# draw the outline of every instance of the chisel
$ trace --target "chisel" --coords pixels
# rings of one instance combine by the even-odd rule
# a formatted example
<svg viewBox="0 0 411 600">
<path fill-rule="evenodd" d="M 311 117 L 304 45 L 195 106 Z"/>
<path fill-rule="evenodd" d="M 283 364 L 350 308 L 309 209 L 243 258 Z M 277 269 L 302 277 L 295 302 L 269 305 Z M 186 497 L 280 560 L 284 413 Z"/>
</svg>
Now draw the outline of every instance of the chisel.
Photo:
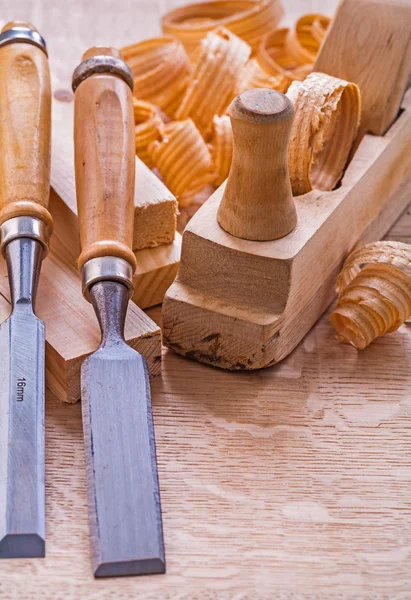
<svg viewBox="0 0 411 600">
<path fill-rule="evenodd" d="M 0 35 L 0 239 L 2 252 L 7 262 L 12 308 L 11 316 L 0 326 L 0 558 L 45 556 L 44 390 L 45 386 L 45 336 L 44 323 L 36 317 L 34 310 L 36 294 L 42 260 L 47 252 L 53 222 L 48 211 L 50 167 L 51 99 L 49 68 L 45 42 L 36 29 L 28 23 L 13 22 L 5 26 Z"/>
<path fill-rule="evenodd" d="M 135 141 L 132 96 L 133 82 L 131 72 L 114 48 L 92 48 L 83 55 L 83 60 L 74 72 L 75 112 L 74 127 L 76 184 L 81 248 L 79 267 L 82 273 L 84 295 L 93 305 L 101 330 L 101 346 L 82 364 L 81 379 L 82 416 L 86 458 L 88 505 L 93 570 L 95 577 L 163 573 L 165 565 L 161 513 L 149 379 L 145 359 L 125 343 L 123 331 L 127 308 L 133 285 L 132 278 L 137 259 L 132 251 L 135 165 Z"/>
</svg>

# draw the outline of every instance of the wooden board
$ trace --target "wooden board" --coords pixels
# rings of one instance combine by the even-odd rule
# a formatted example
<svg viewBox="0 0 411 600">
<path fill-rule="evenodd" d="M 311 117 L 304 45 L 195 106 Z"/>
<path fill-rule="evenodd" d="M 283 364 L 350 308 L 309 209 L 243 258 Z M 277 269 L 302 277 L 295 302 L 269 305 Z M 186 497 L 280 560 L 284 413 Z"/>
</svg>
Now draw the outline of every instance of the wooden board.
<svg viewBox="0 0 411 600">
<path fill-rule="evenodd" d="M 163 377 L 152 382 L 152 388 L 167 559 L 167 575 L 93 582 L 89 550 L 84 461 L 80 406 L 63 406 L 49 393 L 47 400 L 47 558 L 43 561 L 3 561 L 0 565 L 2 599 L 89 600 L 238 600 L 332 600 L 406 600 L 411 593 L 409 563 L 411 548 L 411 517 L 409 504 L 411 435 L 410 371 L 403 357 L 411 352 L 411 331 L 405 326 L 398 333 L 381 339 L 362 354 L 337 342 L 326 315 L 293 354 L 278 366 L 259 373 L 229 373 L 209 368 L 166 351 L 163 360 Z"/>
<path fill-rule="evenodd" d="M 80 405 L 64 405 L 49 392 L 46 407 L 46 497 L 47 557 L 43 560 L 13 560 L 0 562 L 0 596 L 2 600 L 408 600 L 411 596 L 410 562 L 411 558 L 410 456 L 411 452 L 411 372 L 408 358 L 411 354 L 411 330 L 409 326 L 379 340 L 363 353 L 338 343 L 326 314 L 294 353 L 278 366 L 255 373 L 229 373 L 201 365 L 166 350 L 163 357 L 163 376 L 151 382 L 167 557 L 167 575 L 97 581 L 92 579 L 87 518 L 84 457 Z M 31 18 L 48 39 L 53 69 L 67 88 L 69 75 L 81 51 L 96 41 L 125 44 L 147 35 L 158 34 L 159 13 L 178 5 L 177 0 L 102 1 L 99 5 L 73 0 L 70 6 L 58 0 L 51 5 L 38 0 L 4 0 L 1 18 Z M 333 11 L 335 2 L 287 0 L 288 22 L 292 21 L 293 13 Z M 411 243 L 411 210 L 394 227 L 392 236 Z M 151 309 L 149 315 L 159 316 L 159 309 Z"/>
</svg>

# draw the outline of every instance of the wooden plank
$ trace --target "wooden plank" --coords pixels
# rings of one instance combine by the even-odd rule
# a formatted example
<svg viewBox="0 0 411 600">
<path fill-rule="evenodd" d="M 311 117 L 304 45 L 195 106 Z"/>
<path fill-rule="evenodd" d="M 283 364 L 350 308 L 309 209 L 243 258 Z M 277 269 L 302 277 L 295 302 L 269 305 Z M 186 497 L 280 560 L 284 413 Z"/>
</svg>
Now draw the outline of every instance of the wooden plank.
<svg viewBox="0 0 411 600">
<path fill-rule="evenodd" d="M 84 455 L 79 405 L 63 406 L 49 393 L 47 400 L 47 558 L 43 561 L 1 561 L 2 599 L 53 600 L 103 599 L 182 600 L 202 599 L 213 600 L 253 599 L 344 600 L 405 600 L 410 594 L 409 562 L 411 550 L 410 470 L 411 374 L 404 357 L 411 352 L 411 335 L 408 327 L 379 340 L 364 353 L 336 342 L 329 320 L 325 316 L 291 357 L 277 367 L 261 372 L 242 374 L 213 370 L 166 351 L 163 376 L 152 383 L 153 402 L 167 558 L 166 576 L 93 581 L 88 536 Z"/>
<path fill-rule="evenodd" d="M 407 243 L 411 243 L 411 209 L 409 206 L 401 217 L 394 225 L 391 229 L 389 233 L 389 239 L 395 239 L 402 242 Z"/>
</svg>

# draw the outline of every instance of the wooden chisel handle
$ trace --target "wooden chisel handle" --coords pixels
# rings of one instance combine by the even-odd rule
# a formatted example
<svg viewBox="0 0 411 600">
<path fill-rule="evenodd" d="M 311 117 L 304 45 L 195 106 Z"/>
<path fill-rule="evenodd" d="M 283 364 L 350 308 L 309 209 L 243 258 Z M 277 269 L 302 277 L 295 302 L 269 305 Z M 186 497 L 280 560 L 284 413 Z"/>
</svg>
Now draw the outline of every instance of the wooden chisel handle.
<svg viewBox="0 0 411 600">
<path fill-rule="evenodd" d="M 79 265 L 80 270 L 90 261 L 101 258 L 112 257 L 126 261 L 134 273 L 136 261 L 132 248 L 134 208 L 135 148 L 134 120 L 131 88 L 132 84 L 131 73 L 127 82 L 128 67 L 121 61 L 119 52 L 112 48 L 92 48 L 83 55 L 83 61 L 75 71 L 73 77 L 73 88 L 75 92 L 75 111 L 74 128 L 76 184 L 81 250 Z M 99 279 L 111 279 L 108 272 Z"/>
<path fill-rule="evenodd" d="M 42 38 L 30 23 L 12 22 L 3 27 L 0 39 L 0 215 L 0 225 L 14 217 L 35 217 L 44 223 L 49 236 L 52 228 L 52 219 L 48 209 L 50 186 L 51 120 L 51 94 L 49 65 L 45 48 L 41 47 Z M 29 41 L 23 41 L 26 35 Z M 42 240 L 46 245 L 49 240 Z"/>
</svg>

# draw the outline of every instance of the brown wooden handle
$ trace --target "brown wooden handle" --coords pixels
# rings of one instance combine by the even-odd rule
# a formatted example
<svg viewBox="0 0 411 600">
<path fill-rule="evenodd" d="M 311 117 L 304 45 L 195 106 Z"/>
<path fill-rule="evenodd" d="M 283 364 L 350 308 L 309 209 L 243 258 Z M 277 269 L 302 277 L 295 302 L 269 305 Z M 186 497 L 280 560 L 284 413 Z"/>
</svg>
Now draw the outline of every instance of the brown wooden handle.
<svg viewBox="0 0 411 600">
<path fill-rule="evenodd" d="M 242 93 L 234 99 L 230 106 L 229 111 L 233 132 L 233 158 L 230 172 L 218 212 L 218 222 L 226 231 L 234 236 L 249 240 L 264 241 L 272 240 L 285 236 L 293 230 L 297 220 L 288 171 L 288 142 L 294 113 L 292 105 L 288 98 L 279 92 L 267 89 L 253 89 Z"/>
<path fill-rule="evenodd" d="M 0 47 L 0 197 L 0 224 L 11 218 L 21 216 L 32 216 L 44 221 L 52 230 L 52 217 L 47 209 L 50 189 L 51 113 L 51 94 L 49 66 L 47 56 L 41 48 L 28 43 L 16 41 Z M 36 31 L 29 23 L 13 22 L 4 26 L 2 33 L 15 25 L 24 26 Z"/>
<path fill-rule="evenodd" d="M 92 74 L 79 84 L 75 92 L 75 111 L 74 130 L 76 186 L 80 233 L 81 253 L 79 260 L 79 269 L 90 259 L 101 257 L 112 256 L 124 259 L 135 269 L 136 261 L 132 248 L 134 212 L 135 145 L 132 94 L 129 86 L 121 78 L 109 73 Z M 115 49 L 101 48 L 93 48 L 83 55 L 84 60 L 100 55 L 119 57 L 119 53 Z"/>
</svg>

